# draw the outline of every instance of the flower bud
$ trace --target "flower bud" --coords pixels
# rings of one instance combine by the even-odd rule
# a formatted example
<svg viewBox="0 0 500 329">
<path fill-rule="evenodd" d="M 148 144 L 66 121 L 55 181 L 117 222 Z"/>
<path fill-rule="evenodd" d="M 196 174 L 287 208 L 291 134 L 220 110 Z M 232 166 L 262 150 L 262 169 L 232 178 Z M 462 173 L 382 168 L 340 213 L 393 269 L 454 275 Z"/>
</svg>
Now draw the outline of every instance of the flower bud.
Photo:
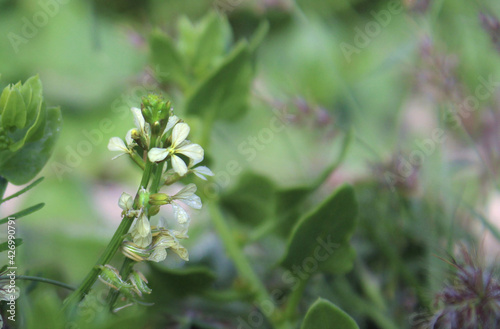
<svg viewBox="0 0 500 329">
<path fill-rule="evenodd" d="M 142 273 L 137 271 L 133 271 L 130 275 L 128 279 L 128 283 L 129 282 L 133 285 L 138 296 L 142 297 L 142 293 L 149 294 L 153 291 L 147 286 L 148 281 L 147 280 Z"/>
<path fill-rule="evenodd" d="M 172 198 L 166 194 L 164 193 L 156 193 L 149 196 L 149 204 L 154 205 L 164 205 L 170 203 L 172 200 Z"/>
</svg>

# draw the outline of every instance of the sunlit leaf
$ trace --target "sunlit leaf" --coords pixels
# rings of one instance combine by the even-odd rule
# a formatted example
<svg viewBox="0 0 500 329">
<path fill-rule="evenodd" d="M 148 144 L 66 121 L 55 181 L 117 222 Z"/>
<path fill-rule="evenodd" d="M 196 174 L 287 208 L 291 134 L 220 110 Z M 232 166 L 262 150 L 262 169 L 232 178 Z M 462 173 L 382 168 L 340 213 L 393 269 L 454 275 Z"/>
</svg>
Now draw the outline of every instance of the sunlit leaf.
<svg viewBox="0 0 500 329">
<path fill-rule="evenodd" d="M 349 315 L 339 308 L 325 299 L 319 298 L 309 309 L 302 324 L 301 329 L 360 329 L 356 323 Z"/>
</svg>

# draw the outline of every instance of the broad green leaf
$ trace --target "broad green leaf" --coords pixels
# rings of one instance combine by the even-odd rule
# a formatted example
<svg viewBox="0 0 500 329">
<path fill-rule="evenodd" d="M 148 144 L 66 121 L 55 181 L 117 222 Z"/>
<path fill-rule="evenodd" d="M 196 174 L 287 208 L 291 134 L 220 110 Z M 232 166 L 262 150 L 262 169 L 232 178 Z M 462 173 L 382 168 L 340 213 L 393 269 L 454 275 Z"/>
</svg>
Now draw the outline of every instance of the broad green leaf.
<svg viewBox="0 0 500 329">
<path fill-rule="evenodd" d="M 150 38 L 151 56 L 151 61 L 157 72 L 157 76 L 161 81 L 168 82 L 172 81 L 177 82 L 184 86 L 186 82 L 187 74 L 186 65 L 181 55 L 176 48 L 172 39 L 167 35 L 157 30 L 152 33 Z"/>
<path fill-rule="evenodd" d="M 355 252 L 348 242 L 356 227 L 356 219 L 358 208 L 353 188 L 347 184 L 337 190 L 315 209 L 301 218 L 294 228 L 289 239 L 286 253 L 281 262 L 281 266 L 292 270 L 295 266 L 308 267 L 312 273 L 318 270 L 333 274 L 344 273 L 352 269 Z"/>
<path fill-rule="evenodd" d="M 243 42 L 236 46 L 233 50 L 224 60 L 221 65 L 196 87 L 193 92 L 188 95 L 186 103 L 186 108 L 187 114 L 196 115 L 206 118 L 214 119 L 231 120 L 236 119 L 244 114 L 247 108 L 248 97 L 250 89 L 253 73 L 250 60 L 250 52 L 247 44 Z"/>
<path fill-rule="evenodd" d="M 276 232 L 284 236 L 289 236 L 296 223 L 301 217 L 300 213 L 304 205 L 304 202 L 309 195 L 315 190 L 308 186 L 299 186 L 291 188 L 277 190 L 276 216 L 278 217 L 281 224 L 277 228 Z"/>
<path fill-rule="evenodd" d="M 353 319 L 348 314 L 327 300 L 319 298 L 308 310 L 302 324 L 301 329 L 359 329 L 359 327 Z"/>
<path fill-rule="evenodd" d="M 172 296 L 180 297 L 192 294 L 198 294 L 211 287 L 216 278 L 215 273 L 206 267 L 198 266 L 176 269 L 164 267 L 154 264 L 150 264 L 152 271 L 152 277 L 147 279 L 150 281 L 150 288 L 162 294 L 166 294 L 171 297 Z"/>
<path fill-rule="evenodd" d="M 5 242 L 0 244 L 0 252 L 2 252 L 8 250 L 9 250 L 9 246 L 8 241 Z M 24 241 L 20 238 L 15 238 L 14 241 L 15 241 L 15 245 L 16 247 L 20 246 L 23 242 Z"/>
<path fill-rule="evenodd" d="M 237 185 L 232 189 L 221 196 L 221 205 L 227 210 L 234 215 L 236 219 L 245 224 L 254 225 L 270 219 L 274 215 L 276 203 L 276 191 L 273 182 L 264 176 L 253 173 L 244 173 L 241 177 Z"/>
<path fill-rule="evenodd" d="M 200 34 L 197 38 L 195 48 L 191 62 L 194 72 L 197 77 L 204 77 L 208 71 L 215 62 L 224 55 L 230 39 L 230 28 L 226 20 L 220 16 L 212 13 L 207 16 L 201 24 L 202 30 Z"/>
<path fill-rule="evenodd" d="M 47 162 L 51 155 L 56 141 L 60 133 L 61 119 L 60 108 L 48 108 L 47 115 L 43 129 L 43 135 L 39 134 L 32 136 L 31 140 L 26 142 L 24 146 L 16 152 L 3 159 L 0 160 L 0 176 L 4 176 L 8 181 L 16 185 L 21 185 L 26 183 L 35 177 Z"/>
<path fill-rule="evenodd" d="M 26 123 L 26 107 L 23 98 L 19 89 L 16 86 L 12 87 L 5 100 L 1 99 L 4 106 L 1 119 L 2 123 L 2 127 L 5 129 L 16 127 L 20 129 L 24 127 Z"/>
</svg>

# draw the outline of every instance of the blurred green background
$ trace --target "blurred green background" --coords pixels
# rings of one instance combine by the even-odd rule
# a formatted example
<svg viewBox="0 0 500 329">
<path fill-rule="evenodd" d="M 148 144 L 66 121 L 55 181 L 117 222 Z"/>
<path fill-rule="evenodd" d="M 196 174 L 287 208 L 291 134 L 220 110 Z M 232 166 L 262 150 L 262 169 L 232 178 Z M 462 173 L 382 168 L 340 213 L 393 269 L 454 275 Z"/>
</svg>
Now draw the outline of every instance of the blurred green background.
<svg viewBox="0 0 500 329">
<path fill-rule="evenodd" d="M 182 117 L 184 104 L 181 95 L 156 79 L 160 68 L 151 63 L 148 37 L 157 27 L 175 39 L 178 35 L 178 21 L 183 16 L 196 23 L 211 11 L 228 18 L 234 41 L 250 37 L 262 21 L 270 22 L 270 30 L 255 54 L 256 75 L 252 85 L 248 112 L 237 121 L 217 122 L 211 136 L 211 166 L 221 193 L 232 191 L 240 174 L 224 176 L 230 162 L 242 173 L 252 171 L 268 177 L 279 188 L 298 187 L 311 182 L 337 157 L 343 136 L 351 129 L 353 140 L 342 165 L 330 176 L 316 196 L 319 201 L 341 182 L 354 184 L 360 204 L 359 226 L 353 241 L 359 258 L 354 274 L 346 276 L 361 299 L 376 305 L 400 328 L 412 327 L 408 317 L 423 308 L 443 282 L 446 264 L 433 255 L 451 253 L 458 241 L 472 241 L 477 245 L 483 243 L 489 260 L 498 254 L 499 243 L 483 228 L 484 220 L 498 226 L 498 193 L 500 154 L 498 82 L 480 100 L 476 90 L 482 80 L 500 81 L 500 29 L 479 16 L 500 14 L 500 3 L 494 1 L 466 2 L 435 0 L 375 1 L 201 0 L 94 1 L 0 0 L 0 87 L 39 73 L 48 105 L 61 105 L 63 120 L 62 134 L 52 158 L 41 174 L 47 179 L 24 198 L 9 203 L 4 214 L 41 201 L 47 204 L 42 210 L 19 222 L 19 234 L 25 239 L 17 258 L 24 272 L 78 284 L 97 259 L 121 219 L 117 201 L 123 191 L 133 194 L 141 174 L 122 158 L 114 161 L 106 145 L 111 136 L 124 136 L 133 123 L 129 108 L 140 105 L 140 96 L 163 90 Z M 209 215 L 204 210 L 194 219 L 188 245 L 193 263 L 208 264 L 215 270 L 219 287 L 227 285 L 234 271 L 211 227 Z M 311 290 L 309 298 L 324 294 L 354 316 L 361 328 L 384 328 L 361 310 L 358 301 L 343 300 L 338 282 L 327 276 L 324 283 L 331 291 Z M 162 309 L 169 301 L 158 296 L 152 312 L 137 306 L 128 316 L 146 328 L 169 327 L 166 318 L 175 311 Z M 241 144 L 258 135 L 280 111 L 286 128 L 258 147 L 254 157 L 240 151 Z M 219 327 L 235 328 L 234 323 L 194 298 L 177 305 L 187 318 L 209 318 L 211 313 Z M 446 141 L 434 144 L 419 166 L 411 166 L 411 175 L 402 179 L 394 178 L 414 151 L 431 139 L 436 128 L 443 132 Z M 259 258 L 266 249 L 284 250 L 282 241 L 265 239 L 248 251 L 259 264 L 270 260 Z M 473 105 L 460 127 L 451 127 L 449 109 Z M 37 287 L 39 305 L 26 306 L 43 314 L 54 288 Z M 194 130 L 204 122 L 187 117 Z M 235 305 L 234 315 L 246 306 Z M 168 267 L 182 266 L 173 259 Z M 371 292 L 372 282 L 381 292 Z M 185 328 L 205 328 L 188 323 Z"/>
</svg>

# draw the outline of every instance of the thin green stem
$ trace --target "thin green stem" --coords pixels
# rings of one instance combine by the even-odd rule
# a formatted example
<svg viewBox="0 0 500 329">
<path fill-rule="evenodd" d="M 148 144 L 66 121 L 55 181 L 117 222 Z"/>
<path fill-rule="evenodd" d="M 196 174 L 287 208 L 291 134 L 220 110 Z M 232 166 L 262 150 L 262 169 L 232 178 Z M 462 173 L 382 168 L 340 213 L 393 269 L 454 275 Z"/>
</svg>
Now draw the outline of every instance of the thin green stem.
<svg viewBox="0 0 500 329">
<path fill-rule="evenodd" d="M 307 277 L 307 279 L 298 281 L 297 285 L 293 290 L 288 300 L 284 315 L 286 320 L 288 324 L 292 323 L 297 314 L 297 309 L 300 301 L 307 285 L 308 279 Z"/>
<path fill-rule="evenodd" d="M 141 187 L 147 187 L 151 178 L 151 185 L 149 191 L 151 193 L 157 193 L 159 189 L 163 171 L 164 166 L 164 162 L 157 164 L 152 163 L 147 159 L 146 166 L 143 178 L 141 182 Z M 120 271 L 120 276 L 125 280 L 127 279 L 131 272 L 136 262 L 126 257 L 123 262 Z M 112 311 L 120 293 L 114 290 L 108 296 L 108 305 L 110 310 Z M 157 138 L 153 137 L 152 140 L 155 141 L 152 146 L 153 148 L 161 142 Z M 149 210 L 149 204 L 144 206 Z"/>
<path fill-rule="evenodd" d="M 133 221 L 134 218 L 124 217 L 105 250 L 94 266 L 77 289 L 64 301 L 64 309 L 81 301 L 83 298 L 89 291 L 97 279 L 101 271 L 99 267 L 100 265 L 104 265 L 108 263 L 121 245 L 125 235 L 127 234 Z"/>
<path fill-rule="evenodd" d="M 32 281 L 36 281 L 54 285 L 57 286 L 70 290 L 76 290 L 76 288 L 70 285 L 54 280 L 40 277 L 30 276 L 19 275 L 14 277 L 16 278 L 14 279 Z M 12 278 L 9 276 L 3 275 L 5 276 L 0 276 L 0 280 L 9 280 Z"/>
<path fill-rule="evenodd" d="M 208 207 L 214 225 L 224 245 L 229 256 L 234 263 L 241 277 L 247 281 L 255 295 L 255 301 L 259 306 L 263 302 L 267 303 L 272 300 L 262 282 L 258 277 L 251 266 L 245 254 L 243 253 L 230 230 L 217 204 L 215 203 L 210 203 Z"/>
</svg>

